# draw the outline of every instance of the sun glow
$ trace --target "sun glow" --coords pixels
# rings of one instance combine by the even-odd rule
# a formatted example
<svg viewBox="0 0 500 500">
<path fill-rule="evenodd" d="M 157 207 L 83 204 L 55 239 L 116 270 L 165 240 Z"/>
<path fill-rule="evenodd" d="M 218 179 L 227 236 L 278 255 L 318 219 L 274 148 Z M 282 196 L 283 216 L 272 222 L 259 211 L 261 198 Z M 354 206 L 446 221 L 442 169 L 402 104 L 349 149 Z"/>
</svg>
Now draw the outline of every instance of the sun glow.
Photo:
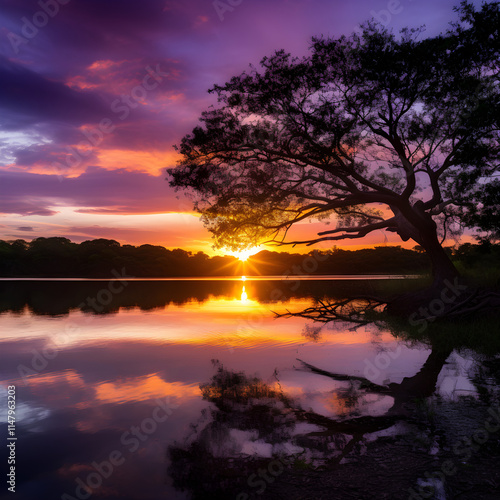
<svg viewBox="0 0 500 500">
<path fill-rule="evenodd" d="M 261 247 L 252 247 L 247 249 L 239 251 L 226 251 L 226 254 L 233 256 L 244 262 L 245 261 L 251 256 L 261 251 Z"/>
</svg>

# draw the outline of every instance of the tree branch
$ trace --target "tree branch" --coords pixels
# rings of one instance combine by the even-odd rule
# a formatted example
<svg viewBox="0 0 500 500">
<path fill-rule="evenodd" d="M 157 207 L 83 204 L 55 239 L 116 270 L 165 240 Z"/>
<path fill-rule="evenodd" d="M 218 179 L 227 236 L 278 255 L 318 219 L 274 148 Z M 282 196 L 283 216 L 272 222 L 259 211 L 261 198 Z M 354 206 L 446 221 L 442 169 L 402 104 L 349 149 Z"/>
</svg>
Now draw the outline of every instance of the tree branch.
<svg viewBox="0 0 500 500">
<path fill-rule="evenodd" d="M 320 232 L 317 234 L 320 236 L 328 234 L 332 234 L 344 231 L 350 233 L 356 232 L 360 235 L 357 237 L 362 237 L 372 231 L 388 227 L 397 227 L 395 217 L 390 218 L 381 222 L 369 224 L 364 226 L 350 227 L 343 227 L 332 230 Z"/>
</svg>

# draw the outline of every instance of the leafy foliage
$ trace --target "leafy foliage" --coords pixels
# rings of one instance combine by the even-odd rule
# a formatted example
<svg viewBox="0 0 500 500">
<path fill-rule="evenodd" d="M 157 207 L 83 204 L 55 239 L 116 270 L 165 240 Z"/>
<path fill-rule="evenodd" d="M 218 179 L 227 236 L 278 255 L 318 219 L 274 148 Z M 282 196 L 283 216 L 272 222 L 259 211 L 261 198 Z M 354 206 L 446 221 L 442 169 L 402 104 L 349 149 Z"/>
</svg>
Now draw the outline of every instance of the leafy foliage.
<svg viewBox="0 0 500 500">
<path fill-rule="evenodd" d="M 433 267 L 447 266 L 437 238 L 436 221 L 450 225 L 450 218 L 483 229 L 496 222 L 487 209 L 477 212 L 477 200 L 483 190 L 492 194 L 483 197 L 484 207 L 497 202 L 493 177 L 498 170 L 500 98 L 498 78 L 500 10 L 498 1 L 483 5 L 479 11 L 465 1 L 457 9 L 461 18 L 443 35 L 422 40 L 422 30 L 404 29 L 398 37 L 373 21 L 366 24 L 362 33 L 336 38 L 313 38 L 310 55 L 297 59 L 282 50 L 262 60 L 260 65 L 210 90 L 218 96 L 219 106 L 202 113 L 200 125 L 182 139 L 179 150 L 183 157 L 178 166 L 168 170 L 171 185 L 191 194 L 205 224 L 212 233 L 216 247 L 244 248 L 268 239 L 283 244 L 313 244 L 319 241 L 362 237 L 374 230 L 384 229 L 398 233 L 403 240 L 413 239 L 433 258 Z M 304 241 L 285 241 L 288 228 L 305 219 L 336 217 L 337 227 Z"/>
</svg>

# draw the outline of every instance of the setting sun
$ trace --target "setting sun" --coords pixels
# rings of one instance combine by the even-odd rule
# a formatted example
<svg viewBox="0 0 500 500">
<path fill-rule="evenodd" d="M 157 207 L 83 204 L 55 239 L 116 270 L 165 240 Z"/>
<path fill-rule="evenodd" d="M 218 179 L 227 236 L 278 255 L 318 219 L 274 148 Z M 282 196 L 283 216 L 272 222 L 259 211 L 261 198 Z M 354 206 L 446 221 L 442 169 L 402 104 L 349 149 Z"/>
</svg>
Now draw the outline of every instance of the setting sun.
<svg viewBox="0 0 500 500">
<path fill-rule="evenodd" d="M 247 249 L 239 251 L 226 251 L 226 254 L 231 255 L 237 258 L 241 261 L 246 261 L 250 256 L 254 255 L 260 251 L 261 251 L 261 247 L 252 247 Z"/>
</svg>

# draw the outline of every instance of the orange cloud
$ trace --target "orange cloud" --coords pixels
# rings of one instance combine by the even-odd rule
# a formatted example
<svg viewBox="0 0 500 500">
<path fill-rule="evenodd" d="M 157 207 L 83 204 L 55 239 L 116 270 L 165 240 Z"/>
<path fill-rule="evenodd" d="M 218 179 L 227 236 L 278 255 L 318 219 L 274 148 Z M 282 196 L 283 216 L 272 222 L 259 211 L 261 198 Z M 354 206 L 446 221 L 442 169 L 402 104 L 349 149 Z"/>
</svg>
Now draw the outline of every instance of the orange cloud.
<svg viewBox="0 0 500 500">
<path fill-rule="evenodd" d="M 139 377 L 131 381 L 119 382 L 107 382 L 97 385 L 95 389 L 96 393 L 96 399 L 103 403 L 123 403 L 133 401 L 142 401 L 150 399 L 168 396 L 174 396 L 180 398 L 199 395 L 199 389 L 198 384 L 186 384 L 179 382 L 167 382 L 156 374 L 151 374 L 144 377 Z"/>
<path fill-rule="evenodd" d="M 101 60 L 100 60 L 97 60 L 86 68 L 91 71 L 100 71 L 107 70 L 112 67 L 121 65 L 124 61 Z"/>
<path fill-rule="evenodd" d="M 178 153 L 172 150 L 162 151 L 135 151 L 115 149 L 103 149 L 98 152 L 99 166 L 109 170 L 114 170 L 122 168 L 131 171 L 135 171 L 146 172 L 153 175 L 158 175 L 164 171 L 167 167 L 175 165 L 178 159 Z"/>
</svg>

